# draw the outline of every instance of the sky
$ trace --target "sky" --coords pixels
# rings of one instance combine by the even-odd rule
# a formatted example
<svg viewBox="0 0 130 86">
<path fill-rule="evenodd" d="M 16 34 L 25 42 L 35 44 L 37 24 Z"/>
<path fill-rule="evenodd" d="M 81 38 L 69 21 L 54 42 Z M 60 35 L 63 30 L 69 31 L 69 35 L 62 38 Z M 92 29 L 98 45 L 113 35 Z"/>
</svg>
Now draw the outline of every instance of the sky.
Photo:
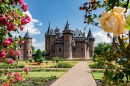
<svg viewBox="0 0 130 86">
<path fill-rule="evenodd" d="M 84 25 L 84 17 L 85 11 L 79 10 L 79 7 L 84 5 L 83 4 L 87 1 L 90 1 L 88 0 L 24 0 L 24 2 L 28 4 L 28 11 L 24 13 L 27 14 L 31 17 L 31 22 L 24 26 L 24 29 L 21 33 L 20 31 L 20 35 L 24 36 L 27 31 L 28 30 L 31 35 L 31 36 L 33 39 L 32 44 L 35 48 L 36 51 L 38 49 L 45 50 L 45 31 L 46 33 L 49 25 L 49 20 L 50 22 L 51 28 L 54 29 L 55 29 L 57 25 L 57 27 L 60 28 L 60 32 L 62 32 L 64 28 L 67 21 L 68 19 L 71 29 L 74 30 L 78 29 L 85 33 L 87 37 L 88 31 L 90 28 L 92 32 L 95 39 L 94 45 L 97 46 L 97 44 L 101 42 L 105 42 L 109 43 L 112 41 L 108 38 L 107 37 L 107 33 L 102 30 L 100 29 L 102 28 L 95 27 L 91 25 L 87 26 L 85 23 Z M 94 13 L 99 14 L 101 14 L 103 10 L 104 11 L 105 11 L 104 9 L 100 9 L 95 11 L 94 12 Z M 13 37 L 14 36 L 19 34 L 13 33 Z M 84 28 L 86 25 L 87 27 L 85 31 Z"/>
</svg>

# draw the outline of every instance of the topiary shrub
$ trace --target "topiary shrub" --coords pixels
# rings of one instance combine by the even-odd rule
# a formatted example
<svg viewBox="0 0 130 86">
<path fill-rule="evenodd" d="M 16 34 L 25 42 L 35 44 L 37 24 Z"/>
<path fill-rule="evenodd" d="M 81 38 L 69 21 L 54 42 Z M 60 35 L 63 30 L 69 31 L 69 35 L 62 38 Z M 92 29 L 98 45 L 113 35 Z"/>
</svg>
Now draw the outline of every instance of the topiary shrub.
<svg viewBox="0 0 130 86">
<path fill-rule="evenodd" d="M 26 67 L 24 66 L 26 65 L 20 65 L 17 67 L 22 68 Z"/>
<path fill-rule="evenodd" d="M 72 65 L 66 62 L 63 63 L 63 68 L 71 68 L 72 66 Z M 57 67 L 60 68 L 62 68 L 62 63 L 58 63 Z"/>
</svg>

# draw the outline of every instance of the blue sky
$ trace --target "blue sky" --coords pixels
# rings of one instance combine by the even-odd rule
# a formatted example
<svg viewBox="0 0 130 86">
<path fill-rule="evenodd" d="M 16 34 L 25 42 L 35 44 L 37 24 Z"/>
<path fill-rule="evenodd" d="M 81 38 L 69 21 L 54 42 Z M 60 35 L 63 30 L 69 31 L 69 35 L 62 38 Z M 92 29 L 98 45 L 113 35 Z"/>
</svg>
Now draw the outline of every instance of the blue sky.
<svg viewBox="0 0 130 86">
<path fill-rule="evenodd" d="M 86 36 L 90 27 L 96 39 L 95 42 L 95 46 L 100 42 L 110 42 L 110 40 L 106 37 L 106 33 L 102 32 L 104 31 L 100 29 L 100 28 L 89 25 L 86 29 L 87 30 L 84 30 L 84 26 L 85 28 L 86 24 L 84 24 L 84 17 L 85 11 L 79 10 L 79 7 L 83 5 L 86 1 L 90 1 L 88 0 L 24 0 L 24 2 L 28 4 L 28 11 L 25 13 L 28 14 L 30 17 L 31 15 L 32 22 L 24 26 L 25 27 L 23 31 L 23 32 L 20 33 L 23 37 L 27 30 L 28 29 L 31 34 L 31 35 L 33 39 L 33 45 L 36 49 L 35 50 L 39 49 L 44 50 L 45 48 L 45 32 L 47 31 L 49 24 L 49 20 L 51 24 L 51 28 L 55 29 L 56 27 L 60 28 L 60 33 L 63 30 L 68 19 L 69 22 L 72 30 L 78 29 L 77 28 L 83 32 L 85 31 L 86 34 Z M 100 14 L 105 10 L 101 9 L 96 11 L 93 13 Z M 16 35 L 15 33 L 14 35 Z"/>
</svg>

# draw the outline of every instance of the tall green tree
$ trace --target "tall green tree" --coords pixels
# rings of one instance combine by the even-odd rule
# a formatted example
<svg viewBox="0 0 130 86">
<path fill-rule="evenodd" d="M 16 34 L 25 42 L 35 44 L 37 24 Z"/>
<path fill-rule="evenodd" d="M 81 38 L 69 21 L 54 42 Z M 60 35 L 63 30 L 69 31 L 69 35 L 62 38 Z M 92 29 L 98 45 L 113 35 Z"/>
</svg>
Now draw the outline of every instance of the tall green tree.
<svg viewBox="0 0 130 86">
<path fill-rule="evenodd" d="M 104 50 L 107 46 L 108 45 L 104 42 L 102 42 L 98 43 L 98 44 L 95 48 L 95 53 L 98 55 L 103 55 L 101 54 L 105 51 Z"/>
<path fill-rule="evenodd" d="M 42 56 L 41 50 L 39 49 L 38 49 L 35 56 L 34 61 L 36 62 L 40 62 L 40 59 L 41 61 L 43 57 Z"/>
<path fill-rule="evenodd" d="M 32 52 L 35 53 L 36 51 L 35 52 L 35 48 L 36 47 L 32 46 Z"/>
</svg>

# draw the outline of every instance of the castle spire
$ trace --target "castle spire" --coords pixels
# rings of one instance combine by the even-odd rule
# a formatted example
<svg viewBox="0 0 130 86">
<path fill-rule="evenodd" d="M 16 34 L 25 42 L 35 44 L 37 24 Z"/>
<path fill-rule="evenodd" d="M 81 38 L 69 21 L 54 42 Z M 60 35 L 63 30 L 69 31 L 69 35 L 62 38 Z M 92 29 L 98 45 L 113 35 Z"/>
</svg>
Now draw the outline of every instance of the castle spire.
<svg viewBox="0 0 130 86">
<path fill-rule="evenodd" d="M 29 33 L 27 28 L 27 31 L 24 37 L 25 38 L 31 38 L 31 37 Z"/>
<path fill-rule="evenodd" d="M 71 30 L 70 24 L 69 23 L 67 18 L 67 22 L 64 30 Z"/>
<path fill-rule="evenodd" d="M 47 34 L 51 34 L 51 32 L 50 21 L 49 22 L 49 26 L 47 32 Z"/>
</svg>

